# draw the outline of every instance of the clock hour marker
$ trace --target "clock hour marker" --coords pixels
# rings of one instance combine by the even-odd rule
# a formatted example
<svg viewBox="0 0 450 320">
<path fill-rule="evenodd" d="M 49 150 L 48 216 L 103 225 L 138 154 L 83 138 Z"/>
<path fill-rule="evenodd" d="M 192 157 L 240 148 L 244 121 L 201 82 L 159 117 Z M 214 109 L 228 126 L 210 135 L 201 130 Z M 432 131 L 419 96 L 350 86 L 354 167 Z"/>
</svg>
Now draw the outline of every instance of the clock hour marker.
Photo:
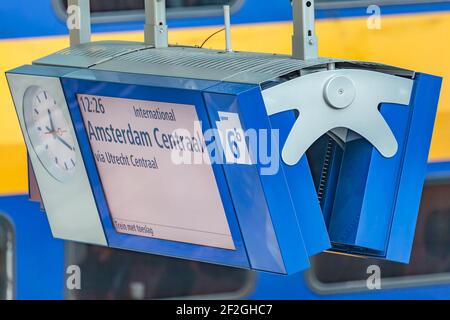
<svg viewBox="0 0 450 320">
<path fill-rule="evenodd" d="M 71 159 L 71 162 L 74 167 L 75 167 L 75 163 L 73 159 Z"/>
<path fill-rule="evenodd" d="M 64 162 L 65 169 L 68 170 L 68 167 L 66 162 Z"/>
<path fill-rule="evenodd" d="M 39 114 L 39 112 L 35 107 L 34 111 L 38 116 Z"/>
<path fill-rule="evenodd" d="M 47 100 L 47 95 L 46 91 L 44 91 L 44 95 L 46 100 Z"/>
<path fill-rule="evenodd" d="M 37 99 L 39 103 L 41 103 L 41 99 L 40 101 L 39 96 L 36 96 Z"/>
<path fill-rule="evenodd" d="M 58 157 L 55 157 L 55 161 L 58 165 Z"/>
</svg>

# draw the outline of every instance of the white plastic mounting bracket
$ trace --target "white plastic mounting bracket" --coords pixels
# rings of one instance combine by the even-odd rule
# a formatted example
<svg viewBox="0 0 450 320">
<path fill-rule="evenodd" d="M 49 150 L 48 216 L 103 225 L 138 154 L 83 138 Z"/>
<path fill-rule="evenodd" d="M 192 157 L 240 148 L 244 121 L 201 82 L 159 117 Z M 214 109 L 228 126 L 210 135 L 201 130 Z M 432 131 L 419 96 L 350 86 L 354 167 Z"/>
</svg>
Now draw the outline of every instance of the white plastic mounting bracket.
<svg viewBox="0 0 450 320">
<path fill-rule="evenodd" d="M 372 71 L 348 69 L 337 69 L 309 74 L 283 83 L 263 91 L 263 97 L 267 112 L 269 116 L 289 110 L 298 110 L 299 116 L 293 127 L 283 148 L 282 153 L 283 161 L 289 165 L 295 165 L 314 142 L 324 134 L 331 131 L 344 142 L 355 137 L 349 134 L 348 129 L 361 136 L 371 143 L 383 156 L 389 158 L 397 154 L 398 144 L 395 137 L 378 108 L 381 103 L 392 103 L 402 105 L 409 105 L 413 86 L 413 80 Z"/>
</svg>

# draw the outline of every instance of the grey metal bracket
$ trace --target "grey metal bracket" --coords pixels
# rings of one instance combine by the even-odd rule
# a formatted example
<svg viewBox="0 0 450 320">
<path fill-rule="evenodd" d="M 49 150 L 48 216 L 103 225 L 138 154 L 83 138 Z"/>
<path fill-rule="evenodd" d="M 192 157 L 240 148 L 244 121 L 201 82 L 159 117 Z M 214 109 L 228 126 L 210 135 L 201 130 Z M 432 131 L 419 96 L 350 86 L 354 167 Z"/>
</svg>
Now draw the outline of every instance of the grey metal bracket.
<svg viewBox="0 0 450 320">
<path fill-rule="evenodd" d="M 299 77 L 263 91 L 263 97 L 267 112 L 269 116 L 289 110 L 298 110 L 299 116 L 293 127 L 283 148 L 282 153 L 283 161 L 289 165 L 295 165 L 314 142 L 324 134 L 330 131 L 345 142 L 356 137 L 348 133 L 348 129 L 366 139 L 385 157 L 392 157 L 397 153 L 398 143 L 390 128 L 379 111 L 378 106 L 382 103 L 392 103 L 402 105 L 409 105 L 413 86 L 412 80 L 372 71 L 349 69 L 339 69 L 313 73 Z"/>
<path fill-rule="evenodd" d="M 87 43 L 91 41 L 91 28 L 90 9 L 90 5 L 89 0 L 68 0 L 68 7 L 67 12 L 69 16 L 68 25 L 70 36 L 70 46 L 75 46 L 83 43 Z"/>
<path fill-rule="evenodd" d="M 145 0 L 145 25 L 144 29 L 145 39 L 145 44 L 157 48 L 163 48 L 168 47 L 168 28 L 166 20 L 166 0 Z M 69 19 L 73 14 L 76 23 L 72 26 L 68 25 L 70 32 L 70 45 L 75 46 L 81 44 L 91 42 L 91 30 L 90 7 L 89 0 L 68 0 L 68 9 Z"/>
<path fill-rule="evenodd" d="M 168 47 L 168 28 L 166 20 L 166 0 L 145 0 L 145 25 L 144 29 L 145 37 L 145 43 L 156 48 L 163 48 Z"/>
<path fill-rule="evenodd" d="M 317 38 L 315 32 L 315 5 L 314 0 L 292 0 L 293 14 L 293 24 L 294 32 L 292 40 L 292 53 L 293 57 L 303 60 L 316 59 L 318 56 L 318 49 Z"/>
</svg>

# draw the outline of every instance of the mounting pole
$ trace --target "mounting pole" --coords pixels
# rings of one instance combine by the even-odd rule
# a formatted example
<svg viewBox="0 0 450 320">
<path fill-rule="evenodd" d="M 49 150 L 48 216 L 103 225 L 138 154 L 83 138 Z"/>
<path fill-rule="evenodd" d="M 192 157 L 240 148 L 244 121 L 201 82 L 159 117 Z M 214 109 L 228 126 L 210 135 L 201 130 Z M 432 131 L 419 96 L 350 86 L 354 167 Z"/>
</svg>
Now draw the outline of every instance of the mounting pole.
<svg viewBox="0 0 450 320">
<path fill-rule="evenodd" d="M 304 60 L 314 59 L 318 58 L 317 38 L 315 32 L 315 13 L 314 11 L 315 7 L 314 0 L 292 0 L 293 12 L 293 17 L 294 31 L 292 43 L 293 43 L 293 57 Z"/>
<path fill-rule="evenodd" d="M 224 7 L 223 5 L 224 15 L 224 23 L 225 31 L 226 51 L 228 52 L 232 52 L 233 50 L 232 51 L 231 31 L 231 22 L 230 11 L 230 7 L 229 5 L 225 5 Z"/>
<path fill-rule="evenodd" d="M 145 0 L 145 26 L 144 30 L 145 36 L 145 43 L 156 48 L 163 48 L 168 47 L 168 28 L 166 20 L 166 0 Z"/>
<path fill-rule="evenodd" d="M 90 5 L 89 0 L 68 0 L 68 4 L 67 13 L 68 14 L 67 27 L 69 28 L 70 36 L 70 46 L 75 46 L 83 43 L 87 43 L 91 41 L 91 28 L 90 9 Z"/>
</svg>

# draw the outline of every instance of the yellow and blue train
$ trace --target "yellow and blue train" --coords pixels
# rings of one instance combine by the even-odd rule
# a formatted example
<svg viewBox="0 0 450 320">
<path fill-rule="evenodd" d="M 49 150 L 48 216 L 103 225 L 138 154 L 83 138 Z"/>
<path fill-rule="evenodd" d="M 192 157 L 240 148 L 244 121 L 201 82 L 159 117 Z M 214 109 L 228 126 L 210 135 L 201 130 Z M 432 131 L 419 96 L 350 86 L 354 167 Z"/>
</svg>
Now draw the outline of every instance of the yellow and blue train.
<svg viewBox="0 0 450 320">
<path fill-rule="evenodd" d="M 84 299 L 217 298 L 357 299 L 405 298 L 450 299 L 450 84 L 446 81 L 450 74 L 450 40 L 450 2 L 429 0 L 381 0 L 376 11 L 366 0 L 317 0 L 317 33 L 320 40 L 320 55 L 341 58 L 379 62 L 442 76 L 444 81 L 429 160 L 428 178 L 424 191 L 411 261 L 408 265 L 323 253 L 316 257 L 310 270 L 291 276 L 280 276 L 175 259 L 97 247 L 54 239 L 39 204 L 28 201 L 28 184 L 26 151 L 4 74 L 8 70 L 69 46 L 65 12 L 67 0 L 17 0 L 2 2 L 0 10 L 0 299 Z M 233 0 L 232 5 L 232 36 L 234 49 L 244 51 L 290 53 L 292 31 L 290 2 L 286 0 Z M 206 38 L 222 27 L 221 5 L 231 2 L 222 0 L 167 0 L 169 11 L 170 42 L 185 45 L 201 45 Z M 92 1 L 94 40 L 115 39 L 143 41 L 143 0 L 96 0 Z M 82 290 L 70 290 L 66 285 L 69 268 L 75 264 L 83 269 Z M 370 276 L 369 265 L 380 265 L 383 280 L 381 290 L 369 290 L 365 282 Z M 206 43 L 206 47 L 223 48 L 223 34 L 218 34 Z M 369 24 L 379 8 L 381 14 L 379 22 L 375 27 Z"/>
</svg>

